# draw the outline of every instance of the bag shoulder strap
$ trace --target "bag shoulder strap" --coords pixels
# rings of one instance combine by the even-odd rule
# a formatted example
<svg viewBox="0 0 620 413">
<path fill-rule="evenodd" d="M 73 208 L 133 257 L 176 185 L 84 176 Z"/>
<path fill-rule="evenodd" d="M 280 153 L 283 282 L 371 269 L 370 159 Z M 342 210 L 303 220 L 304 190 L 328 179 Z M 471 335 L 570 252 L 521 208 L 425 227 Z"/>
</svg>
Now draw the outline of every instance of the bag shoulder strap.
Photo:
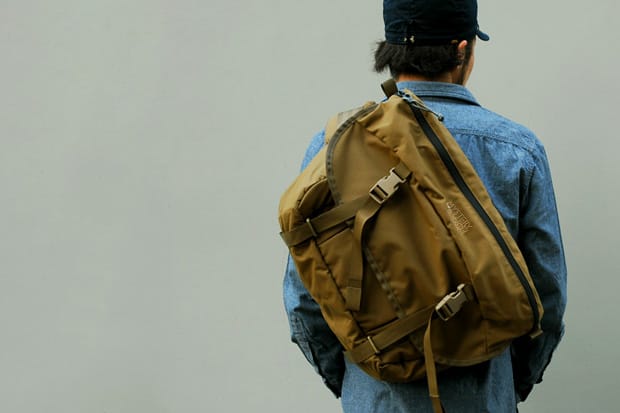
<svg viewBox="0 0 620 413">
<path fill-rule="evenodd" d="M 389 78 L 381 84 L 381 87 L 384 93 L 388 99 L 392 96 L 398 93 L 398 88 L 396 82 L 393 78 Z"/>
</svg>

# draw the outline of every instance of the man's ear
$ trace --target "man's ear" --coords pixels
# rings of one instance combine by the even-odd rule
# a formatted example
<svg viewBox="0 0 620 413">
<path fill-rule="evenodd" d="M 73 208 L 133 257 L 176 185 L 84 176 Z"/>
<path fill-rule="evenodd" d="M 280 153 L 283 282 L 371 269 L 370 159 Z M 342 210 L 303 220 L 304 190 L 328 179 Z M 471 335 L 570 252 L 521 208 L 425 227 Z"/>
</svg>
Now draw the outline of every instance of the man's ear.
<svg viewBox="0 0 620 413">
<path fill-rule="evenodd" d="M 459 62 L 459 65 L 462 65 L 464 62 L 466 54 L 466 48 L 468 44 L 468 40 L 462 40 L 457 46 L 457 58 Z"/>
</svg>

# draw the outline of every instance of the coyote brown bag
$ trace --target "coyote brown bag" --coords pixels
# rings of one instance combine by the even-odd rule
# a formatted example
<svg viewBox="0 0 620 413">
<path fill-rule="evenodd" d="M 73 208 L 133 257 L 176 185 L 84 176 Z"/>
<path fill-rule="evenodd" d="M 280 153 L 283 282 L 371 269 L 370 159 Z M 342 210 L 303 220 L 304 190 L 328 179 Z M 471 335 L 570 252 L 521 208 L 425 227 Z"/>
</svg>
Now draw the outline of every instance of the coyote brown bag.
<svg viewBox="0 0 620 413">
<path fill-rule="evenodd" d="M 389 99 L 380 103 L 368 103 L 349 117 L 341 115 L 330 120 L 326 128 L 326 144 L 281 197 L 279 211 L 281 233 L 306 288 L 319 305 L 326 321 L 345 349 L 345 355 L 373 377 L 390 382 L 405 382 L 427 377 L 435 411 L 441 411 L 435 372 L 451 366 L 468 366 L 487 360 L 501 353 L 517 337 L 539 335 L 543 308 L 521 252 L 468 159 L 441 121 L 441 116 L 432 112 L 413 93 L 397 91 L 395 83 L 388 81 L 382 85 Z"/>
</svg>

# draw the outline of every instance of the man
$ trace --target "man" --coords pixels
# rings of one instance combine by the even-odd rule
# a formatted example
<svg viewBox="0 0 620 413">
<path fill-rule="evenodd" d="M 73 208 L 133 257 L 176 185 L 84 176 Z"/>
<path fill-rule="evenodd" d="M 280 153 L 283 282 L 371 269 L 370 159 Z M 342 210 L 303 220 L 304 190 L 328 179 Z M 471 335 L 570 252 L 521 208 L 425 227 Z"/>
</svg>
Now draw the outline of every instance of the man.
<svg viewBox="0 0 620 413">
<path fill-rule="evenodd" d="M 566 270 L 552 182 L 544 148 L 534 134 L 527 129 L 480 106 L 465 85 L 473 68 L 476 39 L 487 41 L 490 37 L 478 29 L 476 0 L 384 0 L 385 41 L 379 43 L 375 55 L 375 68 L 378 72 L 389 69 L 401 89 L 410 89 L 433 110 L 444 115 L 444 123 L 458 142 L 485 184 L 492 199 L 522 251 L 544 307 L 542 323 L 543 334 L 534 339 L 526 338 L 516 340 L 508 350 L 489 361 L 470 367 L 451 368 L 438 374 L 439 388 L 443 405 L 447 412 L 516 412 L 519 401 L 524 401 L 536 383 L 540 382 L 553 353 L 563 334 L 563 315 L 566 303 Z M 397 384 L 376 381 L 342 356 L 342 348 L 325 323 L 318 307 L 301 283 L 293 262 L 289 258 L 284 283 L 284 297 L 293 339 L 336 397 L 341 397 L 344 413 L 385 412 L 432 412 L 426 380 Z M 311 140 L 302 167 L 306 166 L 323 144 L 324 131 Z"/>
</svg>

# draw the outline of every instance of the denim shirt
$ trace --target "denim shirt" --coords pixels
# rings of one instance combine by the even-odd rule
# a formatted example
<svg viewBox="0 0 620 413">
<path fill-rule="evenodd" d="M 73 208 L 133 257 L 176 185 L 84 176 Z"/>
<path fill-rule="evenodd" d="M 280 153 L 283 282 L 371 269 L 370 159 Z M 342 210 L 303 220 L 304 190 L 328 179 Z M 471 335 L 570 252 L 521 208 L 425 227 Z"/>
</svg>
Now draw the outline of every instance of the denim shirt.
<svg viewBox="0 0 620 413">
<path fill-rule="evenodd" d="M 473 165 L 522 251 L 544 307 L 542 322 L 543 334 L 534 339 L 525 338 L 517 340 L 502 354 L 476 366 L 452 368 L 438 374 L 440 396 L 446 411 L 463 413 L 476 412 L 515 412 L 517 403 L 526 399 L 534 384 L 539 383 L 564 330 L 563 317 L 566 304 L 566 269 L 555 198 L 546 153 L 540 141 L 526 128 L 480 106 L 467 88 L 458 85 L 436 82 L 400 82 L 397 87 L 411 90 L 433 110 L 445 116 L 444 122 Z M 341 346 L 326 324 L 317 305 L 301 282 L 293 262 L 289 256 L 284 279 L 284 300 L 292 338 L 329 388 L 341 401 L 344 413 L 387 412 L 432 412 L 426 380 L 397 384 L 374 380 L 343 357 Z M 312 139 L 302 164 L 302 170 L 323 146 L 324 136 L 323 130 Z"/>
</svg>

